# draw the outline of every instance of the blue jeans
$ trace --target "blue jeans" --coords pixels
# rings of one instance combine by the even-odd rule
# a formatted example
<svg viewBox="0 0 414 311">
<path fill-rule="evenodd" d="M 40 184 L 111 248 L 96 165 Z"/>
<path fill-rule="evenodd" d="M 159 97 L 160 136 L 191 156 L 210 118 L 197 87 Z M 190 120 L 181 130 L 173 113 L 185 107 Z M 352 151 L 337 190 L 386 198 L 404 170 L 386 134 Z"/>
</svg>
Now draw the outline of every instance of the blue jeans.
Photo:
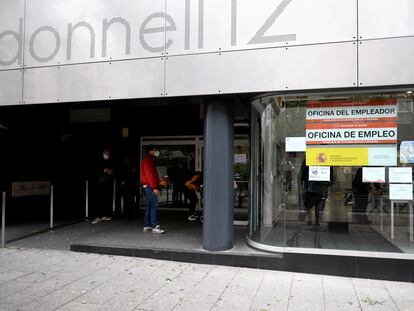
<svg viewBox="0 0 414 311">
<path fill-rule="evenodd" d="M 158 198 L 154 193 L 154 191 L 150 188 L 145 186 L 144 191 L 147 198 L 147 206 L 145 211 L 144 220 L 144 226 L 146 227 L 150 227 L 148 226 L 155 227 L 157 224 L 158 226 L 157 217 Z"/>
</svg>

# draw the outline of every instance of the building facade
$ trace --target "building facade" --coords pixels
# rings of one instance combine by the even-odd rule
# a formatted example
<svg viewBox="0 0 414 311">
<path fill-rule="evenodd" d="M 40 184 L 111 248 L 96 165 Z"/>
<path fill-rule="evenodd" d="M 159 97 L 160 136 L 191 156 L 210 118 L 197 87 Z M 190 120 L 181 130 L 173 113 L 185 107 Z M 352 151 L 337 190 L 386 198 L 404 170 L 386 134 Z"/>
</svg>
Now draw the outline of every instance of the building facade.
<svg viewBox="0 0 414 311">
<path fill-rule="evenodd" d="M 406 259 L 414 259 L 412 187 L 414 109 L 413 105 L 414 71 L 414 21 L 411 17 L 414 5 L 410 0 L 314 0 L 226 0 L 126 0 L 122 1 L 100 0 L 2 0 L 0 8 L 0 106 L 87 102 L 141 99 L 167 100 L 173 98 L 196 96 L 205 104 L 204 125 L 205 222 L 203 232 L 203 247 L 208 250 L 224 250 L 232 247 L 233 205 L 233 103 L 239 94 L 248 94 L 251 113 L 250 121 L 249 226 L 247 242 L 254 247 L 268 251 L 371 256 Z"/>
</svg>

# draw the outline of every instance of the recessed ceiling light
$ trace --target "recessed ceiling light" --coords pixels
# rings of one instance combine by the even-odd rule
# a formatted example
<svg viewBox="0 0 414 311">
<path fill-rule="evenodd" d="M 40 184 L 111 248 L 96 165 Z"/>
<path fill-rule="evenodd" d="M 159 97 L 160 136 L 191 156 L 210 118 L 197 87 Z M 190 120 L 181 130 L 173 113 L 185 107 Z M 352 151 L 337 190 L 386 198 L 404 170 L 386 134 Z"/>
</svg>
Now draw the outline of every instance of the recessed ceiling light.
<svg viewBox="0 0 414 311">
<path fill-rule="evenodd" d="M 412 91 L 407 91 L 407 94 L 412 94 L 414 92 Z"/>
</svg>

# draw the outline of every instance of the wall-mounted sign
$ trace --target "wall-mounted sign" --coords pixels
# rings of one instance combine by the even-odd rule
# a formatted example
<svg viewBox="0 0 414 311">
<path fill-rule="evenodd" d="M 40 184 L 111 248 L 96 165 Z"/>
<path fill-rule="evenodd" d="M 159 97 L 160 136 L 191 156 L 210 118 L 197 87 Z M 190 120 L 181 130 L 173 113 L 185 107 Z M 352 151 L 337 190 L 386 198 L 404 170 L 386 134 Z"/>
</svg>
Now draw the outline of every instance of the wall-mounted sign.
<svg viewBox="0 0 414 311">
<path fill-rule="evenodd" d="M 286 137 L 286 152 L 305 152 L 306 150 L 306 137 Z"/>
<path fill-rule="evenodd" d="M 330 167 L 324 166 L 310 166 L 309 169 L 309 181 L 330 181 Z"/>
<path fill-rule="evenodd" d="M 390 167 L 389 170 L 389 183 L 412 183 L 412 168 L 410 167 Z"/>
<path fill-rule="evenodd" d="M 380 144 L 397 143 L 397 101 L 393 99 L 385 100 L 344 101 L 334 102 L 308 102 L 306 108 L 306 143 L 309 145 L 334 144 Z"/>
<path fill-rule="evenodd" d="M 244 164 L 247 163 L 247 155 L 245 154 L 234 154 L 234 164 L 240 163 Z"/>
<path fill-rule="evenodd" d="M 362 170 L 362 181 L 365 183 L 385 183 L 385 167 L 363 167 Z"/>
<path fill-rule="evenodd" d="M 389 187 L 389 194 L 390 200 L 401 200 L 412 201 L 413 199 L 413 185 L 411 184 L 390 184 Z"/>
<path fill-rule="evenodd" d="M 385 146 L 359 147 L 337 147 L 339 148 L 331 147 L 308 147 L 306 150 L 306 165 L 331 166 L 393 166 L 397 165 L 397 149 L 396 145 L 392 145 L 388 146 L 384 145 Z"/>
<path fill-rule="evenodd" d="M 414 163 L 414 141 L 402 141 L 400 147 L 400 163 Z"/>
</svg>

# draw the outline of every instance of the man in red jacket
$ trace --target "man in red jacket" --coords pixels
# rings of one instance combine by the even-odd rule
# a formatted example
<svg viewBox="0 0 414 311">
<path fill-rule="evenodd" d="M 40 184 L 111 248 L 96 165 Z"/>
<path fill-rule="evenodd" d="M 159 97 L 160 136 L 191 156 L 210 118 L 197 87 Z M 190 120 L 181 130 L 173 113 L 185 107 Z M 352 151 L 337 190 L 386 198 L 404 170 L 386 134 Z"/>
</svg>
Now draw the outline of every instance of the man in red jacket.
<svg viewBox="0 0 414 311">
<path fill-rule="evenodd" d="M 143 232 L 152 231 L 153 233 L 162 234 L 166 231 L 162 229 L 158 223 L 157 218 L 158 197 L 160 193 L 158 187 L 161 181 L 157 172 L 155 164 L 155 157 L 159 157 L 159 152 L 155 145 L 148 145 L 146 153 L 141 163 L 140 180 L 147 198 L 147 206 L 145 211 L 144 220 L 144 225 Z"/>
</svg>

